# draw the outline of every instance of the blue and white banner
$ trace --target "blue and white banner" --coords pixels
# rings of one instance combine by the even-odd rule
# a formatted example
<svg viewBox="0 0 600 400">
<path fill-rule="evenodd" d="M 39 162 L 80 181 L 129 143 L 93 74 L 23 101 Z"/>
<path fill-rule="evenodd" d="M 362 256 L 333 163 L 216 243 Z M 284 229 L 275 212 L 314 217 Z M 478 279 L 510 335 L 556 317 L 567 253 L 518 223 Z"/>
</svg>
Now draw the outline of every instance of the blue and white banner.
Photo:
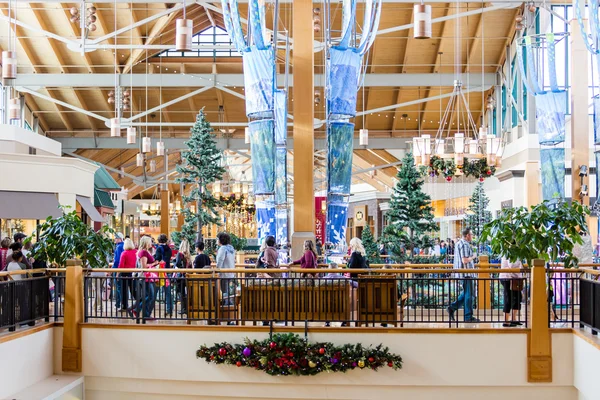
<svg viewBox="0 0 600 400">
<path fill-rule="evenodd" d="M 265 201 L 263 202 L 256 202 L 257 236 L 258 234 L 259 243 L 262 243 L 265 238 L 270 235 L 276 237 L 276 220 L 275 207 L 273 201 Z"/>
<path fill-rule="evenodd" d="M 356 106 L 362 59 L 361 55 L 353 49 L 339 50 L 333 47 L 330 51 L 331 58 L 328 62 L 329 68 L 329 85 L 327 99 L 329 112 L 333 119 L 349 118 L 356 116 Z"/>
<path fill-rule="evenodd" d="M 593 101 L 593 116 L 594 136 L 594 144 L 598 145 L 599 143 L 600 145 L 600 96 L 596 95 L 598 96 L 594 96 Z"/>
<path fill-rule="evenodd" d="M 330 122 L 327 138 L 328 142 L 328 194 L 350 195 L 350 191 L 352 176 L 353 141 L 354 129 L 354 124 L 345 122 Z"/>
<path fill-rule="evenodd" d="M 542 148 L 540 151 L 542 189 L 543 200 L 550 200 L 556 198 L 565 198 L 565 152 L 564 148 Z"/>
<path fill-rule="evenodd" d="M 347 199 L 341 196 L 330 195 L 328 198 L 326 222 L 326 241 L 334 246 L 335 250 L 341 251 L 346 245 L 346 235 L 348 215 L 348 204 Z"/>
<path fill-rule="evenodd" d="M 273 96 L 274 98 L 274 56 L 272 50 L 260 50 L 256 46 L 252 46 L 249 51 L 243 53 L 243 64 L 246 102 L 246 113 L 248 117 L 258 118 L 273 117 L 274 103 Z"/>
<path fill-rule="evenodd" d="M 252 167 L 254 187 L 254 195 L 262 195 L 273 194 L 275 190 L 275 171 L 276 149 L 274 139 L 274 123 L 272 119 L 250 121 L 249 126 L 251 138 L 251 147 Z"/>
<path fill-rule="evenodd" d="M 277 147 L 276 151 L 275 170 L 275 205 L 283 205 L 287 204 L 287 147 Z"/>
<path fill-rule="evenodd" d="M 275 97 L 275 141 L 276 145 L 281 146 L 285 146 L 287 143 L 287 92 L 283 90 L 276 90 L 274 95 Z"/>
<path fill-rule="evenodd" d="M 565 123 L 566 91 L 560 91 L 558 92 L 548 92 L 535 95 L 536 115 L 536 130 L 538 134 L 539 144 L 544 145 L 553 145 L 564 142 L 565 138 Z"/>
<path fill-rule="evenodd" d="M 288 210 L 285 208 L 279 208 L 275 210 L 276 222 L 276 240 L 277 244 L 283 245 L 287 244 L 288 240 Z"/>
</svg>

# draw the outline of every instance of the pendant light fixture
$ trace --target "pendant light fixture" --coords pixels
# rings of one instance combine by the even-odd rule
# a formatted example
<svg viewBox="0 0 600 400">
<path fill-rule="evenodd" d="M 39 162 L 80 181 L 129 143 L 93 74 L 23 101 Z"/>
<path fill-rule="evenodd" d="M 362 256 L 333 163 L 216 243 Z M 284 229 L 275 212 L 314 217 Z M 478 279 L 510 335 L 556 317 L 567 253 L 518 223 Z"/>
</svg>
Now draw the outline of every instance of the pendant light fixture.
<svg viewBox="0 0 600 400">
<path fill-rule="evenodd" d="M 144 165 L 144 155 L 142 153 L 138 153 L 136 156 L 136 166 L 139 167 L 143 167 Z"/>
<path fill-rule="evenodd" d="M 147 136 L 146 136 L 142 138 L 142 152 L 145 153 L 151 152 L 152 145 L 151 140 L 151 138 Z"/>
<path fill-rule="evenodd" d="M 157 156 L 164 156 L 165 154 L 165 147 L 164 142 L 160 141 L 158 142 L 157 143 Z"/>
<path fill-rule="evenodd" d="M 157 172 L 156 171 L 156 162 L 155 160 L 151 160 L 150 163 L 149 168 L 151 173 Z"/>
<path fill-rule="evenodd" d="M 110 123 L 110 127 L 111 137 L 120 137 L 121 135 L 121 127 L 120 118 L 116 117 L 118 118 L 111 118 Z"/>
<path fill-rule="evenodd" d="M 250 129 L 249 127 L 245 127 L 245 144 L 250 144 L 251 142 Z"/>
<path fill-rule="evenodd" d="M 416 39 L 430 39 L 432 36 L 432 10 L 430 5 L 425 5 L 422 1 L 421 4 L 415 4 L 413 9 L 414 19 L 413 37 Z"/>
<path fill-rule="evenodd" d="M 135 127 L 128 127 L 127 130 L 127 144 L 136 144 L 137 132 Z"/>
<path fill-rule="evenodd" d="M 12 120 L 19 120 L 21 119 L 20 106 L 20 99 L 18 98 L 11 98 L 9 101 L 9 108 L 8 106 L 9 114 L 9 119 Z"/>
<path fill-rule="evenodd" d="M 175 47 L 176 51 L 191 51 L 192 47 L 193 20 L 186 19 L 186 7 L 185 0 L 183 0 L 183 8 L 182 6 L 183 14 L 183 19 L 176 19 L 176 40 Z"/>
<path fill-rule="evenodd" d="M 17 73 L 17 66 L 16 49 L 16 1 L 15 4 L 15 8 L 11 7 L 11 1 L 9 0 L 8 5 L 8 15 L 9 19 L 8 24 L 8 50 L 2 52 L 2 79 L 5 86 L 16 79 Z M 13 34 L 13 30 L 10 19 L 13 18 L 13 12 L 15 21 L 14 30 L 14 36 Z"/>
<path fill-rule="evenodd" d="M 359 132 L 359 145 L 364 146 L 368 145 L 368 129 L 360 129 Z"/>
</svg>

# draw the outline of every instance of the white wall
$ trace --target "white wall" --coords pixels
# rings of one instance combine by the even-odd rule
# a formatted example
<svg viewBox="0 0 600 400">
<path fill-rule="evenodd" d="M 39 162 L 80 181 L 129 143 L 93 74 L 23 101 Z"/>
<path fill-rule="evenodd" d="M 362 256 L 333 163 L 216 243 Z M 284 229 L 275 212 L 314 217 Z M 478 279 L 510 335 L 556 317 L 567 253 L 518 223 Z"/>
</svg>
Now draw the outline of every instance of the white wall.
<svg viewBox="0 0 600 400">
<path fill-rule="evenodd" d="M 51 139 L 20 127 L 12 125 L 0 124 L 0 153 L 10 153 L 14 152 L 28 155 L 29 147 L 36 148 L 38 155 L 49 155 L 60 156 L 62 153 L 62 146 L 60 142 Z"/>
<path fill-rule="evenodd" d="M 53 374 L 53 358 L 54 348 L 53 344 L 54 330 L 49 328 L 23 337 L 5 342 L 0 344 L 0 399 L 3 399 L 13 393 L 19 392 L 27 387 L 48 377 Z"/>
<path fill-rule="evenodd" d="M 598 345 L 594 346 L 579 336 L 573 334 L 573 348 L 574 370 L 574 386 L 579 390 L 579 400 L 596 400 L 600 399 L 600 381 L 599 377 L 600 367 L 600 349 L 596 346 L 600 345 L 600 340 L 597 340 Z"/>
</svg>

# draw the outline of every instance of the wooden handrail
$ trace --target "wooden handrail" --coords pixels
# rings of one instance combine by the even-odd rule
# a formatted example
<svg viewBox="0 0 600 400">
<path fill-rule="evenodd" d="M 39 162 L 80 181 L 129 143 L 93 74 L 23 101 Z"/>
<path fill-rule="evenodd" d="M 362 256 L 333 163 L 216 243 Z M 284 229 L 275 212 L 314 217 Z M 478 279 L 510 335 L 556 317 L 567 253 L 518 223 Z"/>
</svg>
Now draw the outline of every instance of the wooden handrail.
<svg viewBox="0 0 600 400">
<path fill-rule="evenodd" d="M 49 271 L 49 269 L 43 268 L 39 268 L 37 269 L 30 269 L 22 270 L 10 271 L 6 271 L 0 272 L 0 277 L 3 277 L 17 275 L 23 275 L 37 273 L 45 273 Z"/>
</svg>

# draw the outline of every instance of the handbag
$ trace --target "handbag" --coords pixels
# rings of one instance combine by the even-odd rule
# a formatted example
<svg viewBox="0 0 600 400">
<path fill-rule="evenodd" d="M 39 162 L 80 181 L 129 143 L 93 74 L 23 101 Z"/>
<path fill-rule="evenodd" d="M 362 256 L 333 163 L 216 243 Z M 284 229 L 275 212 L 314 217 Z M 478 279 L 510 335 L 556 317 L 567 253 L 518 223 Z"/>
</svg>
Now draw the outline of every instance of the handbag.
<svg viewBox="0 0 600 400">
<path fill-rule="evenodd" d="M 521 279 L 511 279 L 510 284 L 510 290 L 515 291 L 521 291 L 523 288 L 523 280 Z"/>
</svg>

